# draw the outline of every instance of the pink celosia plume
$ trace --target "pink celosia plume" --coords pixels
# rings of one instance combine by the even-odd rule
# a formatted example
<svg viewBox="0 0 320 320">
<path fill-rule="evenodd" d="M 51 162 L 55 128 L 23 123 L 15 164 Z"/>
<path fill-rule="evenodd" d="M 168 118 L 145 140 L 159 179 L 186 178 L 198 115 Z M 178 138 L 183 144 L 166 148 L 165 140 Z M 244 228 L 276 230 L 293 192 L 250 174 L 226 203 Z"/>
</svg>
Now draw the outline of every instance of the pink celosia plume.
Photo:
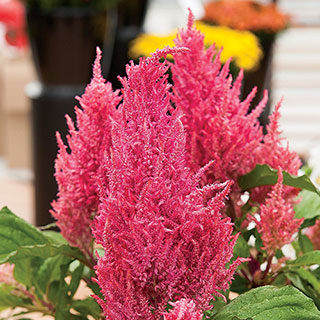
<svg viewBox="0 0 320 320">
<path fill-rule="evenodd" d="M 184 299 L 193 300 L 198 311 L 208 308 L 212 295 L 218 295 L 218 290 L 228 288 L 236 267 L 242 262 L 239 258 L 226 269 L 226 264 L 231 260 L 236 237 L 232 236 L 233 228 L 229 218 L 222 219 L 220 211 L 230 190 L 231 182 L 205 186 L 204 190 L 197 188 L 198 177 L 192 175 L 186 165 L 185 144 L 185 133 L 178 114 L 170 115 L 170 87 L 167 82 L 166 72 L 168 67 L 159 61 L 160 54 L 175 53 L 173 49 L 155 53 L 151 58 L 141 59 L 139 65 L 131 64 L 127 66 L 127 78 L 122 79 L 123 102 L 119 107 L 119 117 L 113 121 L 111 133 L 112 142 L 110 159 L 106 160 L 104 167 L 108 178 L 108 183 L 101 183 L 101 193 L 102 199 L 95 225 L 95 236 L 105 251 L 104 256 L 99 258 L 96 268 L 97 281 L 101 289 L 104 299 L 96 297 L 104 312 L 106 319 L 160 319 L 170 300 Z M 206 197 L 208 193 L 214 194 L 211 200 Z"/>
<path fill-rule="evenodd" d="M 173 83 L 173 100 L 178 112 L 183 113 L 182 121 L 186 130 L 187 163 L 193 172 L 213 159 L 214 164 L 202 179 L 203 184 L 213 181 L 233 180 L 234 184 L 227 210 L 227 214 L 233 218 L 243 215 L 240 209 L 243 204 L 240 197 L 241 191 L 237 183 L 239 177 L 249 172 L 258 164 L 267 164 L 275 169 L 280 168 L 292 174 L 296 175 L 300 166 L 300 161 L 297 153 L 290 151 L 288 147 L 282 145 L 283 140 L 280 136 L 279 123 L 280 112 L 279 114 L 280 102 L 270 117 L 270 123 L 267 127 L 268 133 L 264 136 L 258 119 L 267 101 L 267 92 L 257 107 L 249 114 L 250 104 L 256 92 L 255 88 L 242 102 L 240 99 L 243 74 L 242 70 L 234 83 L 229 71 L 229 61 L 221 68 L 220 53 L 215 51 L 214 46 L 205 51 L 203 40 L 203 35 L 193 27 L 193 17 L 190 12 L 188 27 L 180 31 L 175 41 L 176 45 L 185 47 L 189 49 L 188 55 L 174 55 L 174 61 L 171 65 Z M 271 186 L 255 188 L 251 193 L 251 201 L 262 203 L 270 190 Z M 284 197 L 293 202 L 299 190 L 292 187 L 284 187 Z"/>
<path fill-rule="evenodd" d="M 203 316 L 201 312 L 200 311 L 196 309 L 196 305 L 193 301 L 189 301 L 185 299 L 182 299 L 174 303 L 169 303 L 174 307 L 168 314 L 164 314 L 164 320 L 201 320 Z"/>
<path fill-rule="evenodd" d="M 289 150 L 289 145 L 287 141 L 286 145 L 282 144 L 286 141 L 281 137 L 282 133 L 279 128 L 279 122 L 281 115 L 280 113 L 281 101 L 276 105 L 274 112 L 269 117 L 269 123 L 267 126 L 267 133 L 263 139 L 263 143 L 260 143 L 258 148 L 256 151 L 257 163 L 263 164 L 267 164 L 275 169 L 279 168 L 293 175 L 298 175 L 298 171 L 301 165 L 300 159 L 297 153 Z M 269 186 L 262 186 L 264 187 L 259 187 L 252 190 L 252 200 L 257 202 L 262 203 L 272 188 Z M 290 198 L 293 204 L 300 190 L 294 187 L 284 186 L 283 193 L 283 197 L 289 200 Z"/>
<path fill-rule="evenodd" d="M 203 40 L 204 35 L 193 27 L 193 17 L 190 13 L 188 28 L 180 31 L 175 41 L 176 45 L 189 48 L 190 54 L 174 56 L 174 62 L 171 66 L 174 84 L 174 101 L 178 110 L 182 110 L 184 115 L 182 121 L 187 131 L 187 153 L 189 166 L 195 171 L 209 161 L 214 159 L 214 165 L 207 175 L 212 179 L 222 181 L 229 179 L 236 181 L 238 177 L 252 170 L 256 163 L 255 150 L 259 145 L 263 137 L 262 130 L 258 122 L 258 118 L 267 101 L 267 95 L 250 115 L 248 114 L 250 103 L 255 94 L 256 88 L 251 93 L 244 101 L 240 102 L 241 84 L 243 75 L 242 71 L 234 83 L 229 72 L 229 60 L 221 70 L 220 54 L 215 51 L 214 46 L 205 51 Z"/>
<path fill-rule="evenodd" d="M 111 121 L 110 117 L 115 115 L 116 107 L 120 100 L 117 92 L 114 93 L 110 83 L 106 83 L 101 74 L 100 65 L 101 51 L 97 48 L 97 57 L 93 69 L 93 78 L 87 87 L 82 97 L 78 98 L 82 109 L 75 107 L 77 129 L 68 115 L 67 122 L 69 130 L 69 134 L 67 138 L 68 144 L 68 148 L 64 144 L 58 132 L 57 136 L 59 151 L 55 166 L 56 170 L 55 176 L 59 187 L 58 199 L 52 203 L 53 208 L 52 212 L 63 235 L 71 244 L 80 248 L 86 253 L 89 253 L 92 242 L 92 237 L 90 227 L 92 219 L 98 208 L 97 181 L 98 172 L 102 163 L 104 158 L 109 156 L 109 151 L 111 143 L 110 136 Z"/>
<path fill-rule="evenodd" d="M 284 245 L 290 243 L 293 239 L 293 235 L 298 231 L 303 219 L 294 219 L 294 215 L 295 213 L 291 201 L 286 200 L 283 195 L 283 177 L 282 172 L 279 168 L 278 173 L 278 181 L 276 185 L 274 185 L 265 202 L 265 203 L 260 206 L 259 219 L 252 218 L 256 223 L 257 229 L 261 236 L 263 242 L 264 248 L 270 255 L 273 254 Z"/>
</svg>

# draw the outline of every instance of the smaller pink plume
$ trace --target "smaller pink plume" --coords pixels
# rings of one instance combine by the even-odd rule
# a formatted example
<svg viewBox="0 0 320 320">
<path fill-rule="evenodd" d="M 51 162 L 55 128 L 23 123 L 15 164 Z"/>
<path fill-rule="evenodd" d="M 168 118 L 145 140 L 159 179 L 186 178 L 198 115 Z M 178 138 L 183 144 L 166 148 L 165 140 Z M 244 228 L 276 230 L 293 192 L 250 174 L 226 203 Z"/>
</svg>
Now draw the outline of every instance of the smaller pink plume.
<svg viewBox="0 0 320 320">
<path fill-rule="evenodd" d="M 267 127 L 267 133 L 263 139 L 263 143 L 260 143 L 256 153 L 257 163 L 262 164 L 266 164 L 275 169 L 279 168 L 293 175 L 297 175 L 301 164 L 300 158 L 296 152 L 290 151 L 288 142 L 285 141 L 281 136 L 282 133 L 279 128 L 279 121 L 281 116 L 280 109 L 282 101 L 280 101 L 276 106 L 274 111 L 269 117 L 269 123 Z M 262 204 L 272 187 L 268 186 L 263 186 L 253 189 L 251 195 L 252 200 Z M 296 188 L 288 186 L 283 186 L 283 197 L 289 200 L 290 198 L 293 204 L 300 190 Z"/>
<path fill-rule="evenodd" d="M 193 300 L 189 301 L 185 299 L 182 299 L 178 301 L 170 304 L 174 307 L 168 314 L 164 314 L 164 320 L 201 320 L 202 318 L 202 313 L 198 310 L 196 310 L 196 306 Z"/>
<path fill-rule="evenodd" d="M 298 230 L 304 219 L 294 219 L 294 215 L 295 213 L 291 201 L 287 201 L 284 197 L 283 184 L 283 177 L 282 172 L 279 168 L 278 173 L 278 181 L 276 185 L 274 185 L 265 202 L 260 208 L 260 219 L 252 218 L 257 223 L 257 229 L 261 236 L 263 242 L 264 248 L 270 255 L 273 254 L 284 245 L 292 242 L 293 236 Z"/>
<path fill-rule="evenodd" d="M 97 57 L 94 64 L 93 71 L 93 78 L 87 87 L 82 97 L 78 98 L 82 109 L 75 107 L 76 119 L 76 126 L 68 115 L 66 117 L 69 130 L 69 135 L 67 136 L 68 146 L 64 145 L 59 133 L 57 133 L 57 137 L 59 148 L 59 153 L 56 160 L 55 167 L 56 171 L 55 176 L 59 187 L 58 199 L 52 203 L 52 214 L 57 219 L 57 223 L 64 237 L 68 240 L 70 244 L 79 247 L 85 254 L 91 255 L 92 238 L 90 226 L 98 207 L 98 181 L 97 177 L 102 173 L 101 165 L 104 158 L 109 156 L 109 151 L 111 143 L 110 133 L 111 127 L 111 117 L 115 117 L 116 111 L 116 107 L 120 100 L 117 92 L 114 93 L 110 83 L 106 83 L 101 74 L 100 62 L 101 56 L 101 51 L 97 48 Z"/>
</svg>

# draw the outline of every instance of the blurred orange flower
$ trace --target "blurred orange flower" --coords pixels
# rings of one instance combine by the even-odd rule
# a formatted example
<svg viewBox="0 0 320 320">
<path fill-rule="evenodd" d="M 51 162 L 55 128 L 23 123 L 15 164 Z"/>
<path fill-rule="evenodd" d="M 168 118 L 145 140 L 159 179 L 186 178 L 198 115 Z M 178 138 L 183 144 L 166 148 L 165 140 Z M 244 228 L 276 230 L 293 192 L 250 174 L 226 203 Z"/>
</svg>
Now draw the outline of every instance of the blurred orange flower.
<svg viewBox="0 0 320 320">
<path fill-rule="evenodd" d="M 213 1 L 208 3 L 205 7 L 205 15 L 203 19 L 205 21 L 220 25 L 224 25 L 239 30 L 249 30 L 254 32 L 261 31 L 272 33 L 276 33 L 287 27 L 289 20 L 289 16 L 280 12 L 274 4 L 261 4 L 254 1 L 242 0 L 221 0 L 219 1 Z"/>
</svg>

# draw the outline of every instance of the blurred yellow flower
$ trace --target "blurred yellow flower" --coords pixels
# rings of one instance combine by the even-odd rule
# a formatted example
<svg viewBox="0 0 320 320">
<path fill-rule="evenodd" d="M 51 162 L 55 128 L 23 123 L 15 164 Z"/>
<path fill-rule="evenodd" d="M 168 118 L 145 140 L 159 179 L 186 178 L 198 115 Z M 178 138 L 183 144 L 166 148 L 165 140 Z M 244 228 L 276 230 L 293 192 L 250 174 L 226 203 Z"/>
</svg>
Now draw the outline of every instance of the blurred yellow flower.
<svg viewBox="0 0 320 320">
<path fill-rule="evenodd" d="M 202 32 L 205 36 L 204 41 L 206 47 L 210 46 L 215 42 L 217 49 L 223 48 L 221 55 L 221 62 L 225 63 L 231 56 L 236 66 L 248 71 L 257 68 L 263 55 L 262 49 L 260 47 L 258 38 L 255 35 L 248 31 L 241 31 L 233 30 L 227 27 L 221 26 L 212 26 L 199 21 L 195 23 L 196 28 Z M 129 57 L 136 58 L 142 56 L 147 56 L 151 53 L 166 46 L 174 47 L 174 40 L 176 36 L 176 32 L 171 33 L 171 34 L 163 36 L 152 34 L 142 34 L 132 41 L 129 51 Z"/>
</svg>

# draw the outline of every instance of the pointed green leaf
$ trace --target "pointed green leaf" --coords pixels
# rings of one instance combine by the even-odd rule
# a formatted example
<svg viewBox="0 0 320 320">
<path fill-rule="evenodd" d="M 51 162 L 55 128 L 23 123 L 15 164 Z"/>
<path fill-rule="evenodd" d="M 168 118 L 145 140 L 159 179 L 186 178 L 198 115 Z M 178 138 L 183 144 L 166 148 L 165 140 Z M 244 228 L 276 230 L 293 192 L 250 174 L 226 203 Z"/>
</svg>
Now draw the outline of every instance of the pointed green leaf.
<svg viewBox="0 0 320 320">
<path fill-rule="evenodd" d="M 101 317 L 101 309 L 97 302 L 91 297 L 88 298 L 83 300 L 74 300 L 72 303 L 72 308 L 73 308 L 78 311 L 81 315 L 86 317 L 86 316 L 90 315 L 94 318 L 96 319 L 100 319 Z"/>
<path fill-rule="evenodd" d="M 6 258 L 8 254 L 14 251 L 21 246 L 44 244 L 48 243 L 48 241 L 38 229 L 24 221 L 24 220 L 14 215 L 9 209 L 5 207 L 0 212 L 0 263 L 4 263 L 2 260 Z"/>
<path fill-rule="evenodd" d="M 53 231 L 49 231 L 45 230 L 47 231 L 42 231 L 42 234 L 48 239 L 50 243 L 57 244 L 68 244 L 67 240 L 64 238 L 60 232 Z"/>
<path fill-rule="evenodd" d="M 235 317 L 241 319 L 266 320 L 318 320 L 320 319 L 320 313 L 311 299 L 307 297 L 297 289 L 291 286 L 287 286 L 280 288 L 269 286 L 264 286 L 249 291 L 241 295 L 232 301 L 227 305 L 215 316 L 215 320 L 231 320 Z"/>
<path fill-rule="evenodd" d="M 55 244 L 40 244 L 42 245 L 24 246 L 16 248 L 16 250 L 11 252 L 7 256 L 2 255 L 1 263 L 8 262 L 14 263 L 21 260 L 26 259 L 33 257 L 40 257 L 44 259 L 51 257 L 57 256 L 58 255 L 62 255 L 82 261 L 85 261 L 85 258 L 82 252 L 77 248 L 62 244 L 63 245 Z"/>
<path fill-rule="evenodd" d="M 62 255 L 59 255 L 45 259 L 41 266 L 39 268 L 35 276 L 35 281 L 38 289 L 45 295 L 48 291 L 48 287 L 52 282 L 60 280 L 61 276 L 61 266 L 63 265 L 67 265 L 71 262 L 71 258 Z"/>
<path fill-rule="evenodd" d="M 320 252 L 319 250 L 315 250 L 313 251 L 307 252 L 297 258 L 298 259 L 288 261 L 287 264 L 289 266 L 308 266 L 318 264 L 320 264 Z"/>
<path fill-rule="evenodd" d="M 251 189 L 255 187 L 266 185 L 275 185 L 278 179 L 278 175 L 277 170 L 273 169 L 267 165 L 262 165 L 258 164 L 252 171 L 245 175 L 241 176 L 238 180 L 239 185 L 243 190 L 247 190 Z M 283 184 L 285 185 L 294 187 L 305 190 L 308 190 L 317 194 L 320 196 L 320 192 L 314 185 L 311 181 L 309 177 L 305 175 L 299 176 L 293 176 L 283 170 Z"/>
<path fill-rule="evenodd" d="M 310 239 L 304 234 L 303 235 L 300 231 L 299 236 L 298 240 L 299 244 L 299 245 L 303 253 L 305 253 L 313 251 L 313 245 Z"/>
<path fill-rule="evenodd" d="M 314 192 L 306 191 L 308 190 L 304 190 L 299 194 L 299 198 L 301 198 L 301 200 L 295 207 L 295 218 L 300 218 L 311 219 L 315 217 L 320 216 L 320 197 L 316 194 Z"/>
<path fill-rule="evenodd" d="M 83 272 L 84 268 L 84 266 L 83 264 L 79 264 L 79 266 L 73 271 L 71 276 L 72 276 L 70 284 L 68 289 L 69 293 L 70 296 L 73 297 L 77 290 L 79 286 Z"/>
</svg>

